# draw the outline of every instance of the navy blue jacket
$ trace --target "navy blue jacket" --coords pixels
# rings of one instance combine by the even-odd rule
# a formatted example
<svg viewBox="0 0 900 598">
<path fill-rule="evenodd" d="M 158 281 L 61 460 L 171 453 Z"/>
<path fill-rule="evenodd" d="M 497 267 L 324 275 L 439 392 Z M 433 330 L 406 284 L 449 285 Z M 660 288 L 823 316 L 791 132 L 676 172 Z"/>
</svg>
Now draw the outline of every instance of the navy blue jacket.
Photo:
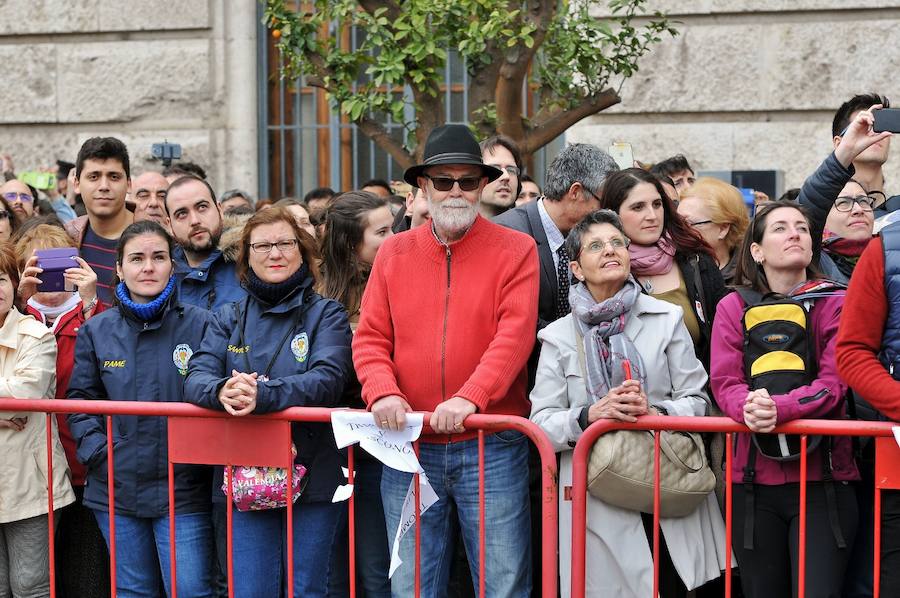
<svg viewBox="0 0 900 598">
<path fill-rule="evenodd" d="M 814 173 L 803 183 L 798 199 L 798 203 L 806 208 L 810 216 L 811 232 L 813 244 L 813 258 L 827 278 L 846 285 L 850 279 L 841 272 L 828 254 L 822 251 L 822 236 L 828 215 L 841 190 L 850 180 L 855 172 L 852 164 L 847 168 L 843 167 L 832 152 L 820 165 Z"/>
<path fill-rule="evenodd" d="M 230 303 L 244 299 L 246 292 L 240 283 L 235 272 L 235 264 L 227 260 L 221 251 L 217 249 L 212 252 L 202 264 L 195 268 L 188 264 L 184 251 L 181 247 L 177 247 L 173 254 L 179 298 L 182 303 L 215 311 Z"/>
<path fill-rule="evenodd" d="M 161 316 L 145 324 L 120 306 L 94 316 L 81 327 L 76 341 L 74 369 L 66 398 L 128 401 L 183 402 L 183 380 L 191 353 L 199 349 L 204 332 L 212 319 L 212 313 L 193 306 L 179 304 L 174 292 Z M 168 515 L 167 450 L 167 426 L 165 418 L 148 416 L 113 416 L 113 429 L 116 514 L 140 517 L 161 517 Z M 71 414 L 67 420 L 77 446 L 77 459 L 87 467 L 84 505 L 108 511 L 107 474 L 107 444 L 105 415 Z M 210 509 L 209 492 L 212 470 L 210 466 L 174 465 L 176 513 L 202 512 Z"/>
<path fill-rule="evenodd" d="M 185 399 L 207 408 L 225 410 L 217 396 L 233 369 L 239 372 L 265 374 L 268 363 L 272 364 L 267 381 L 258 381 L 256 413 L 269 413 L 295 406 L 334 407 L 340 405 L 343 389 L 352 369 L 350 329 L 346 312 L 338 302 L 323 298 L 312 290 L 312 279 L 307 277 L 296 292 L 277 305 L 270 306 L 251 295 L 243 301 L 227 305 L 217 313 L 204 338 L 199 351 L 192 357 L 185 385 Z M 335 488 L 343 482 L 342 457 L 335 445 L 330 424 L 296 423 L 292 427 L 292 436 L 298 452 L 296 461 L 305 465 L 309 471 L 308 483 L 300 500 L 304 502 L 331 501 Z M 214 491 L 214 501 L 224 501 L 223 492 Z"/>
</svg>

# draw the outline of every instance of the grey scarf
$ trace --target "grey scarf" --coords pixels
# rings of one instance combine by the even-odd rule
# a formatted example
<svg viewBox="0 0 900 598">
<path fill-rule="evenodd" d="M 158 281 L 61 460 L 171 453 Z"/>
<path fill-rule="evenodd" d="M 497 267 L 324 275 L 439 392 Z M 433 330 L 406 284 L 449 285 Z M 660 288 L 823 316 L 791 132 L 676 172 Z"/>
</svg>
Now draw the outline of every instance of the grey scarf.
<svg viewBox="0 0 900 598">
<path fill-rule="evenodd" d="M 621 384 L 625 378 L 622 365 L 627 359 L 631 367 L 631 378 L 639 381 L 644 390 L 646 379 L 646 371 L 641 357 L 633 343 L 624 333 L 625 325 L 631 309 L 640 293 L 640 287 L 630 275 L 624 285 L 615 295 L 601 302 L 597 303 L 583 283 L 570 286 L 569 299 L 575 324 L 583 339 L 586 365 L 587 389 L 595 403 L 608 393 L 609 389 Z"/>
</svg>

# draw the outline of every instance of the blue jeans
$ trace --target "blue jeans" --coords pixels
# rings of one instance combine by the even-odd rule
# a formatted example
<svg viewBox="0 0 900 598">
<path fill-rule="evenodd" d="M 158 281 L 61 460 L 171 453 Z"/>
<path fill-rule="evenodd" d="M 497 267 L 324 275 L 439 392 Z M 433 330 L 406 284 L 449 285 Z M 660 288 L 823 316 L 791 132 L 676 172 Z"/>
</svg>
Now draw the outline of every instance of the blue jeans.
<svg viewBox="0 0 900 598">
<path fill-rule="evenodd" d="M 167 595 L 171 595 L 169 540 L 169 517 L 145 518 L 117 515 L 115 519 L 116 529 L 116 574 L 117 594 L 119 598 L 154 598 L 159 595 L 157 581 L 161 572 Z M 213 537 L 209 513 L 176 514 L 176 569 L 178 598 L 213 598 Z M 108 547 L 110 541 L 109 512 L 94 510 L 94 515 Z"/>
<path fill-rule="evenodd" d="M 259 511 L 233 511 L 233 573 L 235 598 L 278 598 L 286 587 L 286 508 Z M 331 566 L 332 546 L 346 516 L 346 503 L 302 503 L 297 502 L 293 508 L 293 560 L 294 598 L 326 597 Z"/>
<path fill-rule="evenodd" d="M 485 436 L 485 586 L 487 596 L 528 597 L 531 591 L 530 515 L 528 489 L 528 442 L 525 436 L 514 430 Z M 479 510 L 478 439 L 446 444 L 419 443 L 419 460 L 439 500 L 421 516 L 421 595 L 432 597 L 446 597 L 451 563 L 454 551 L 451 518 L 458 517 L 475 591 L 479 585 Z M 392 542 L 399 524 L 403 502 L 413 475 L 384 467 L 381 487 L 388 537 Z M 401 542 L 400 557 L 403 563 L 391 579 L 393 596 L 406 597 L 414 595 L 415 567 L 415 527 L 411 527 Z"/>
</svg>

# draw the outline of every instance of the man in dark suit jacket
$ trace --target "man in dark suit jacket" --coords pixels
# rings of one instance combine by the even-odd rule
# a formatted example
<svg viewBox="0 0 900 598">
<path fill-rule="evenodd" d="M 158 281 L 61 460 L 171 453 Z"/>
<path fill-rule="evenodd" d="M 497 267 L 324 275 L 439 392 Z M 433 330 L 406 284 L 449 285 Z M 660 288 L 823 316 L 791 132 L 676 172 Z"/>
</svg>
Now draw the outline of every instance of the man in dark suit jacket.
<svg viewBox="0 0 900 598">
<path fill-rule="evenodd" d="M 558 250 L 569 231 L 587 214 L 599 208 L 599 195 L 602 184 L 608 174 L 619 169 L 616 163 L 609 155 L 595 146 L 587 144 L 574 144 L 565 148 L 552 162 L 547 173 L 543 198 L 508 211 L 495 218 L 495 222 L 531 236 L 536 241 L 540 262 L 540 280 L 538 318 L 538 330 L 569 311 L 567 300 L 561 305 L 558 281 Z M 536 341 L 536 349 L 529 364 L 529 377 L 532 383 L 538 348 Z"/>
</svg>

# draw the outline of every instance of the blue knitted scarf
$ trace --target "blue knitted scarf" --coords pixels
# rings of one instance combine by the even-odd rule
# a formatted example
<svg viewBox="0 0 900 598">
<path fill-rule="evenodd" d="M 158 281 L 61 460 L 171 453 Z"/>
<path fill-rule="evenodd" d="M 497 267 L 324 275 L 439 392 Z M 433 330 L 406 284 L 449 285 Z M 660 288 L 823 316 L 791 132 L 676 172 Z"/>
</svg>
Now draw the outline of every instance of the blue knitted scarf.
<svg viewBox="0 0 900 598">
<path fill-rule="evenodd" d="M 117 286 L 115 291 L 116 297 L 121 305 L 140 320 L 146 322 L 155 318 L 161 311 L 175 288 L 175 277 L 174 273 L 170 278 L 165 288 L 160 295 L 150 302 L 142 304 L 134 302 L 130 297 L 130 293 L 124 282 L 120 282 Z"/>
</svg>

